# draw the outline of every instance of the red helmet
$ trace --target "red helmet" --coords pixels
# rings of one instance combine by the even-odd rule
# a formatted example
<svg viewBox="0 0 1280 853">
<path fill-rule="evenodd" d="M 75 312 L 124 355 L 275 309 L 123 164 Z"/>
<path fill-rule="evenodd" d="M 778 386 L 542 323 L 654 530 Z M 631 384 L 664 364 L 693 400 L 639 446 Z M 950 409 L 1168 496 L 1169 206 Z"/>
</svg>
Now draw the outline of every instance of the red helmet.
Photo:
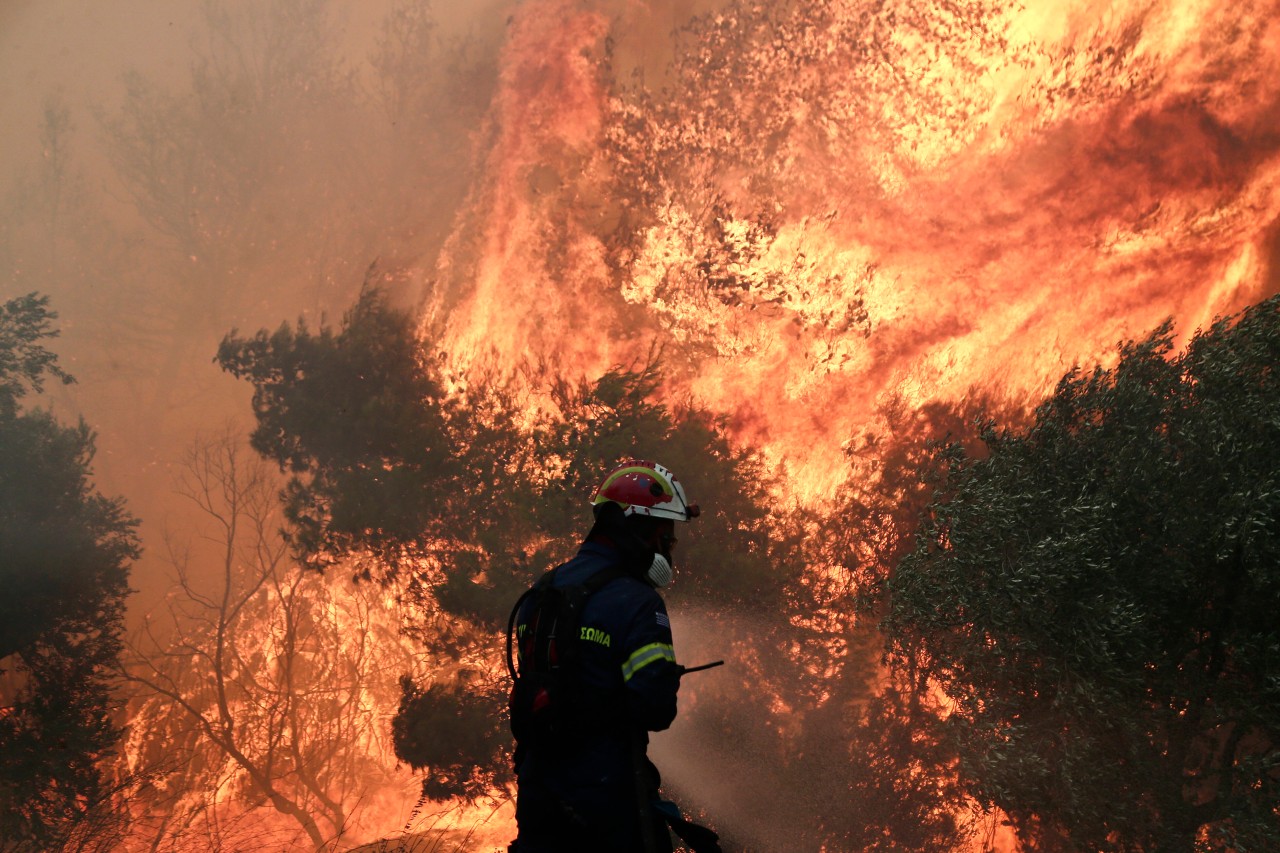
<svg viewBox="0 0 1280 853">
<path fill-rule="evenodd" d="M 610 502 L 618 504 L 623 510 L 625 516 L 642 515 L 685 522 L 699 515 L 699 506 L 688 502 L 683 487 L 670 471 L 656 462 L 641 460 L 629 460 L 614 469 L 598 487 L 592 499 L 593 507 Z"/>
</svg>

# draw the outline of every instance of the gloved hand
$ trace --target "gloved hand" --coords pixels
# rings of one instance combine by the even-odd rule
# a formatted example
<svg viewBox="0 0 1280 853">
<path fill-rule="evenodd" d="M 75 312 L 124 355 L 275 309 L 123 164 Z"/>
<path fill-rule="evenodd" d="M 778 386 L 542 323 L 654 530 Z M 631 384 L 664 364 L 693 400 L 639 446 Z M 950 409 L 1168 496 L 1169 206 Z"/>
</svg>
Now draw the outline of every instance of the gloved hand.
<svg viewBox="0 0 1280 853">
<path fill-rule="evenodd" d="M 673 832 L 683 840 L 694 853 L 722 853 L 718 840 L 718 834 L 709 828 L 681 819 L 678 823 L 669 823 Z"/>
<path fill-rule="evenodd" d="M 675 804 L 669 801 L 659 800 L 654 805 L 659 814 L 664 818 L 671 829 L 694 853 L 722 853 L 718 840 L 718 834 L 712 830 L 685 819 Z"/>
</svg>

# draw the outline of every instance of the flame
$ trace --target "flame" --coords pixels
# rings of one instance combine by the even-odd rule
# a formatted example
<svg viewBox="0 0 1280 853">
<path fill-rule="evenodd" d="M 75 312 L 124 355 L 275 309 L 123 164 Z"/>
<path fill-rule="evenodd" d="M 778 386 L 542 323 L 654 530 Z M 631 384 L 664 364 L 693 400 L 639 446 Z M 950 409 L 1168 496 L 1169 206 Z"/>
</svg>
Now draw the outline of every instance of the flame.
<svg viewBox="0 0 1280 853">
<path fill-rule="evenodd" d="M 410 811 L 421 784 L 394 756 L 387 720 L 398 702 L 400 674 L 429 672 L 435 667 L 398 628 L 402 615 L 394 595 L 367 585 L 356 585 L 341 571 L 323 577 L 294 567 L 282 579 L 248 600 L 227 635 L 225 679 L 230 717 L 235 721 L 236 747 L 261 769 L 274 748 L 279 754 L 274 782 L 277 789 L 322 813 L 289 769 L 288 745 L 299 740 L 301 753 L 327 767 L 325 794 L 348 812 L 340 834 L 343 849 L 386 836 L 391 827 L 405 826 L 405 833 L 425 829 Z M 116 774 L 131 781 L 125 799 L 135 825 L 121 849 L 198 849 L 220 844 L 246 849 L 274 843 L 299 850 L 308 846 L 295 820 L 272 809 L 233 755 L 199 737 L 194 712 L 220 726 L 210 654 L 213 639 L 183 625 L 182 632 L 163 649 L 148 652 L 157 685 L 176 687 L 184 699 L 180 702 L 153 690 L 141 691 L 130 707 L 128 735 L 122 744 Z M 477 815 L 457 810 L 431 828 L 456 832 Z M 280 698 L 286 690 L 296 695 L 299 732 L 281 714 Z M 177 610 L 190 609 L 190 595 L 177 589 L 170 599 Z M 282 687 L 286 668 L 292 687 Z M 297 623 L 285 623 L 288 612 Z"/>
<path fill-rule="evenodd" d="M 495 350 L 507 365 L 520 354 L 510 350 L 511 341 L 526 340 L 538 354 L 567 356 L 577 365 L 608 366 L 589 336 L 560 336 L 565 321 L 605 282 L 596 246 L 572 228 L 558 247 L 559 267 L 545 254 L 547 222 L 564 213 L 558 202 L 571 193 L 572 176 L 556 169 L 549 155 L 560 161 L 594 145 L 601 131 L 604 103 L 594 69 L 607 30 L 607 21 L 600 14 L 570 14 L 564 7 L 545 15 L 521 14 L 505 53 L 499 90 L 491 109 L 489 152 L 482 155 L 485 180 L 472 191 L 466 208 L 472 215 L 460 222 L 437 263 L 440 282 L 466 281 L 466 286 L 442 286 L 427 322 L 448 322 L 450 330 L 446 348 L 462 366 L 470 367 Z M 528 301 L 515 312 L 507 302 L 514 281 Z M 469 317 L 465 325 L 454 323 L 453 317 Z"/>
<path fill-rule="evenodd" d="M 479 176 L 437 264 L 422 323 L 424 336 L 449 354 L 458 372 L 546 363 L 590 377 L 662 344 L 668 393 L 726 415 L 737 440 L 763 449 L 785 476 L 787 496 L 821 504 L 849 474 L 844 448 L 861 435 L 887 428 L 882 415 L 892 401 L 958 403 L 973 395 L 1029 407 L 1069 368 L 1111 358 L 1116 344 L 1173 317 L 1184 343 L 1197 328 L 1280 290 L 1280 4 L 1078 0 L 1048 5 L 976 1 L 957 5 L 827 0 L 796 4 L 718 3 L 680 37 L 670 70 L 654 65 L 653 35 L 690 4 L 527 0 L 509 22 L 502 76 L 478 153 Z M 1014 839 L 993 820 L 988 849 L 1013 849 Z"/>
<path fill-rule="evenodd" d="M 777 463 L 794 498 L 820 502 L 841 482 L 846 442 L 878 427 L 887 401 L 958 402 L 975 391 L 1014 402 L 1033 402 L 1067 367 L 1103 358 L 1121 338 L 1138 336 L 1172 315 L 1183 335 L 1278 289 L 1280 249 L 1280 2 L 1107 2 L 930 4 L 834 0 L 752 7 L 721 2 L 681 38 L 671 71 L 656 66 L 650 38 L 690 3 L 525 0 L 511 19 L 485 132 L 476 140 L 477 179 L 437 260 L 422 316 L 423 337 L 450 357 L 456 374 L 543 364 L 591 377 L 663 344 L 669 394 L 724 413 L 741 443 L 762 447 Z M 356 839 L 402 825 L 415 782 L 391 774 L 368 787 Z M 360 637 L 372 622 L 394 626 L 396 615 L 351 612 L 345 593 L 317 600 L 338 637 Z M 413 668 L 411 651 L 389 636 L 389 680 L 359 702 L 366 718 L 394 705 L 394 677 Z M 157 703 L 138 709 L 124 755 L 139 765 L 149 735 L 166 726 Z M 226 766 L 210 821 L 229 827 L 239 818 L 236 770 Z M 458 829 L 488 820 L 496 839 L 510 837 L 511 809 L 457 811 Z M 395 766 L 382 727 L 370 726 L 357 746 L 388 768 Z M 272 644 L 270 607 L 239 640 L 247 650 Z M 258 840 L 279 828 L 258 808 L 250 828 Z M 646 88 L 631 84 L 633 70 L 657 82 Z"/>
<path fill-rule="evenodd" d="M 644 12 L 603 3 L 537 0 L 521 5 L 510 26 L 479 179 L 437 269 L 436 289 L 424 321 L 464 371 L 482 362 L 551 361 L 587 375 L 627 359 L 652 339 L 666 344 L 669 391 L 728 414 L 741 440 L 758 444 L 787 466 L 796 495 L 819 500 L 838 482 L 843 442 L 877 424 L 877 410 L 894 395 L 915 403 L 959 400 L 975 389 L 1014 401 L 1032 401 L 1069 367 L 1103 358 L 1121 338 L 1138 336 L 1172 315 L 1183 335 L 1276 290 L 1272 256 L 1277 214 L 1279 35 L 1275 3 L 1069 3 L 1037 8 L 987 2 L 921 11 L 915 3 L 812 2 L 786 13 L 726 5 L 682 45 L 688 74 L 675 74 L 669 95 L 644 98 L 605 59 L 641 52 L 627 41 Z"/>
</svg>

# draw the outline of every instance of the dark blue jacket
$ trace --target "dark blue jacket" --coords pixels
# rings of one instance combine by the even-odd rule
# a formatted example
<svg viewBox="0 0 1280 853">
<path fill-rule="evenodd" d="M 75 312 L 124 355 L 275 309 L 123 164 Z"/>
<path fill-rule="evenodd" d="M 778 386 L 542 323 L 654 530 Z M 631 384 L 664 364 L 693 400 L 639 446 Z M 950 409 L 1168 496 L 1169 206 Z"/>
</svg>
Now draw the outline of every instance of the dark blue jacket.
<svg viewBox="0 0 1280 853">
<path fill-rule="evenodd" d="M 519 787 L 517 816 L 520 823 L 521 850 L 536 850 L 538 837 L 553 833 L 558 820 L 569 812 L 592 825 L 613 826 L 619 832 L 637 836 L 638 814 L 635 776 L 636 740 L 641 754 L 648 741 L 647 732 L 668 729 L 677 712 L 676 698 L 681 671 L 675 661 L 669 620 L 664 603 L 656 590 L 638 578 L 627 576 L 614 579 L 592 595 L 584 606 L 579 642 L 584 684 L 621 696 L 615 717 L 584 728 L 581 736 L 549 746 L 535 743 L 519 745 L 516 770 Z M 558 588 L 580 584 L 597 572 L 620 563 L 620 553 L 607 545 L 591 542 L 583 544 L 576 557 L 555 570 L 554 583 Z M 528 602 L 517 615 L 517 637 L 524 635 L 533 607 Z M 657 784 L 656 771 L 651 771 L 655 790 Z"/>
</svg>

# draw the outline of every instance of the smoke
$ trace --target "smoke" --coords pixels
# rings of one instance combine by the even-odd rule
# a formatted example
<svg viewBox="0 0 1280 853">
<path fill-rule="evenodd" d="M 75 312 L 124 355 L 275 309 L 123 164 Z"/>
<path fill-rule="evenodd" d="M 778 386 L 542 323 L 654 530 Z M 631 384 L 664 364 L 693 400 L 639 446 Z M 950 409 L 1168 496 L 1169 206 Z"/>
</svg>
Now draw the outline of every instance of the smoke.
<svg viewBox="0 0 1280 853">
<path fill-rule="evenodd" d="M 664 794 L 672 798 L 693 820 L 713 827 L 727 843 L 728 849 L 784 850 L 795 845 L 794 825 L 801 814 L 815 815 L 830 793 L 817 785 L 811 796 L 788 788 L 777 768 L 768 766 L 768 756 L 775 752 L 775 745 L 741 738 L 743 732 L 760 737 L 769 733 L 759 722 L 771 713 L 772 696 L 764 684 L 753 684 L 750 664 L 736 656 L 734 637 L 766 636 L 771 626 L 736 614 L 728 619 L 685 607 L 672 611 L 672 629 L 680 662 L 689 667 L 723 658 L 725 667 L 689 675 L 683 680 L 679 696 L 680 713 L 669 731 L 652 736 L 650 754 L 663 776 Z"/>
<path fill-rule="evenodd" d="M 143 518 L 147 555 L 134 573 L 136 611 L 146 611 L 165 586 L 161 533 L 186 523 L 171 499 L 174 461 L 200 428 L 249 417 L 248 392 L 209 362 L 222 334 L 339 315 L 370 273 L 403 305 L 421 306 L 423 329 L 460 371 L 551 363 L 566 374 L 591 375 L 663 344 L 668 394 L 723 413 L 740 443 L 761 445 L 788 477 L 788 500 L 825 502 L 846 477 L 845 443 L 876 427 L 885 401 L 956 402 L 975 388 L 1021 406 L 1063 372 L 1174 315 L 1183 334 L 1278 289 L 1280 201 L 1280 20 L 1275 3 L 1074 2 L 1040 10 L 1009 3 L 731 3 L 724 0 L 498 0 L 464 3 L 144 0 L 107 4 L 31 0 L 0 5 L 0 268 L 5 296 L 40 290 L 61 314 L 58 353 L 80 383 L 57 392 L 52 404 L 98 430 L 97 482 Z M 688 715 L 654 747 L 671 780 L 757 849 L 786 849 L 765 809 L 773 783 L 698 710 L 696 681 Z M 691 663 L 725 655 L 693 613 L 675 615 L 681 654 Z M 732 665 L 697 678 L 738 678 Z"/>
<path fill-rule="evenodd" d="M 490 97 L 508 3 L 448 4 L 381 2 L 354 6 L 317 0 L 279 0 L 270 4 L 136 1 L 125 4 L 7 3 L 0 12 L 0 147 L 6 154 L 0 178 L 0 267 L 5 297 L 35 290 L 50 295 L 62 334 L 56 345 L 64 366 L 80 380 L 51 401 L 67 417 L 83 416 L 98 433 L 97 481 L 106 494 L 123 494 L 142 521 L 147 551 L 133 574 L 135 614 L 151 607 L 167 584 L 159 543 L 166 529 L 181 530 L 188 523 L 171 497 L 175 462 L 196 433 L 232 421 L 246 427 L 249 390 L 220 373 L 211 360 L 222 334 L 303 318 L 313 326 L 346 310 L 370 268 L 400 304 L 414 305 L 467 186 L 474 131 Z"/>
</svg>

